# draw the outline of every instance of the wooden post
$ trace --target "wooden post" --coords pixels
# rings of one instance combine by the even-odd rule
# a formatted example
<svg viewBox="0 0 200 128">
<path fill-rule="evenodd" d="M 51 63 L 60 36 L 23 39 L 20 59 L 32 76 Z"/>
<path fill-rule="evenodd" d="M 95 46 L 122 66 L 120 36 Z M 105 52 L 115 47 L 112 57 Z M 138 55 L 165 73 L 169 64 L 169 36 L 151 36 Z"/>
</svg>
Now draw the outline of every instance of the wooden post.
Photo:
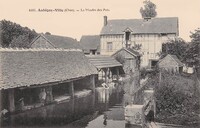
<svg viewBox="0 0 200 128">
<path fill-rule="evenodd" d="M 108 72 L 108 68 L 106 68 L 105 71 L 105 83 L 108 83 L 108 78 L 107 80 Z"/>
<path fill-rule="evenodd" d="M 93 93 L 95 92 L 95 75 L 91 75 L 90 78 L 90 85 L 91 83 L 90 88 L 91 88 Z"/>
<path fill-rule="evenodd" d="M 119 81 L 119 70 L 120 69 L 116 68 L 117 72 L 117 81 Z"/>
<path fill-rule="evenodd" d="M 161 72 L 162 70 L 161 68 L 159 71 L 159 85 L 160 87 L 162 76 Z"/>
<path fill-rule="evenodd" d="M 51 103 L 53 100 L 52 90 L 52 86 L 50 86 L 46 88 L 46 103 Z"/>
<path fill-rule="evenodd" d="M 9 110 L 10 112 L 14 112 L 15 110 L 15 105 L 14 101 L 15 103 L 14 98 L 14 89 L 12 89 L 8 90 L 9 106 Z"/>
<path fill-rule="evenodd" d="M 103 81 L 103 72 L 105 72 L 101 69 L 102 76 L 101 78 Z"/>
<path fill-rule="evenodd" d="M 74 85 L 73 81 L 71 82 L 69 82 L 69 94 L 71 95 L 71 99 L 74 99 Z"/>
</svg>

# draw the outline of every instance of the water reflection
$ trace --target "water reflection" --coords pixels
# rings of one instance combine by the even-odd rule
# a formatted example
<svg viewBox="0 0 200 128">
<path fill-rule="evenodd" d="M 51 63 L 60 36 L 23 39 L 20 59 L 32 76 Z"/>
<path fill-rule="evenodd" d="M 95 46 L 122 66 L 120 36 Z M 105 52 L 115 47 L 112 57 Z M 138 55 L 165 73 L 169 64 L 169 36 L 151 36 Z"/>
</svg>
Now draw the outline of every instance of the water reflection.
<svg viewBox="0 0 200 128">
<path fill-rule="evenodd" d="M 18 127 L 26 126 L 31 127 L 35 127 L 39 126 L 46 127 L 51 126 L 55 127 L 76 128 L 103 128 L 101 127 L 111 128 L 115 127 L 116 128 L 125 128 L 126 126 L 124 119 L 124 115 L 123 98 L 124 97 L 123 92 L 122 86 L 118 85 L 117 84 L 114 88 L 104 89 L 99 89 L 102 91 L 95 91 L 97 92 L 89 94 L 88 96 L 77 99 L 69 100 L 69 101 L 58 104 L 51 104 L 40 108 L 24 111 L 26 112 L 16 114 L 12 116 L 7 124 L 3 124 L 1 125 L 6 125 Z"/>
</svg>

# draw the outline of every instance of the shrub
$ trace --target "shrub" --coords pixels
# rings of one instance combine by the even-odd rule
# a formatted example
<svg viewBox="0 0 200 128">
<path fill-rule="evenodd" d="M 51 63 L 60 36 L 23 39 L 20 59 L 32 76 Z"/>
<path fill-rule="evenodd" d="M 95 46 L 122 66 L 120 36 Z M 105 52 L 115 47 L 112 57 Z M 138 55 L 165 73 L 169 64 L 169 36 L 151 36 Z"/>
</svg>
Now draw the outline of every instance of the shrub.
<svg viewBox="0 0 200 128">
<path fill-rule="evenodd" d="M 156 107 L 157 111 L 157 120 L 160 122 L 166 123 L 181 124 L 181 125 L 188 124 L 196 122 L 200 122 L 199 113 L 200 115 L 200 103 L 199 96 L 200 94 L 197 85 L 198 84 L 194 82 L 193 78 L 186 78 L 181 76 L 173 75 L 166 73 L 162 75 L 161 83 L 156 85 L 155 90 Z"/>
</svg>

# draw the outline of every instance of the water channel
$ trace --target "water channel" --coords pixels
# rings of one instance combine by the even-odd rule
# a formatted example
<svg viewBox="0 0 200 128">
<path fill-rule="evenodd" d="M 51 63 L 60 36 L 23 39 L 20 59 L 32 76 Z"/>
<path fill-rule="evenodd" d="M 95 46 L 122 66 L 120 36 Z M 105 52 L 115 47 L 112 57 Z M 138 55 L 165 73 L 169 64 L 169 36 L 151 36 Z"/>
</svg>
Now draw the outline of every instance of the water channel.
<svg viewBox="0 0 200 128">
<path fill-rule="evenodd" d="M 129 128 L 124 119 L 124 92 L 123 85 L 119 84 L 112 88 L 106 89 L 101 88 L 100 90 L 90 94 L 84 97 L 78 98 L 61 103 L 57 104 L 52 104 L 42 107 L 30 110 L 10 116 L 12 117 L 7 121 L 3 122 L 2 127 L 39 127 L 72 128 L 104 128 L 102 127 L 109 128 Z"/>
</svg>

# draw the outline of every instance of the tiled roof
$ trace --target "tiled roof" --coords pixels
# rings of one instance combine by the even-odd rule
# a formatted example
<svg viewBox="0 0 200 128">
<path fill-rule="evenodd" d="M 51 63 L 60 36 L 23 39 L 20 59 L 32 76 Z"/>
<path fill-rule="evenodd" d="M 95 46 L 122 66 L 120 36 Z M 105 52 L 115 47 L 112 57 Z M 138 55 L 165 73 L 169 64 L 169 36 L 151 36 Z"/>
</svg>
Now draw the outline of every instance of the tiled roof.
<svg viewBox="0 0 200 128">
<path fill-rule="evenodd" d="M 27 86 L 31 86 L 35 85 L 36 86 L 42 84 L 50 83 L 67 81 L 72 79 L 79 78 L 93 74 L 97 74 L 97 70 L 96 69 L 89 61 L 84 55 L 82 51 L 80 50 L 75 50 L 47 49 L 30 49 L 22 50 L 4 49 L 0 49 L 0 89 L 14 88 L 18 87 Z"/>
<path fill-rule="evenodd" d="M 178 36 L 178 18 L 176 17 L 168 17 L 164 18 L 154 18 L 150 19 L 147 21 L 143 19 L 126 19 L 112 20 L 108 20 L 107 25 L 103 27 L 101 31 L 101 35 L 112 34 L 124 34 L 124 30 L 128 28 L 131 29 L 133 34 L 147 34 L 154 33 L 152 34 L 159 33 L 157 34 L 164 33 L 176 33 Z"/>
<path fill-rule="evenodd" d="M 179 66 L 183 66 L 184 64 L 178 59 L 176 55 L 171 55 L 169 53 L 169 56 L 171 56 L 176 62 Z"/>
<path fill-rule="evenodd" d="M 116 54 L 122 50 L 124 50 L 131 54 L 131 55 L 136 56 L 140 56 L 139 52 L 136 51 L 130 48 L 122 48 L 120 49 L 113 54 L 112 56 Z"/>
<path fill-rule="evenodd" d="M 174 55 L 168 54 L 168 55 L 161 59 L 159 62 L 160 63 L 167 57 L 169 56 L 171 58 L 178 64 L 178 66 L 182 67 L 180 66 L 184 66 L 184 64 L 178 59 L 176 55 Z"/>
<path fill-rule="evenodd" d="M 100 51 L 99 47 L 100 49 L 100 36 L 98 35 L 83 35 L 80 40 L 80 44 L 82 47 L 85 53 L 89 53 L 91 49 L 92 50 L 97 50 L 98 53 Z"/>
<path fill-rule="evenodd" d="M 87 56 L 92 64 L 97 68 L 99 69 L 104 68 L 108 68 L 113 67 L 122 66 L 122 64 L 118 62 L 115 58 L 109 56 L 95 55 L 90 55 L 92 56 Z"/>
<path fill-rule="evenodd" d="M 33 44 L 39 37 L 43 37 L 51 44 L 56 48 L 71 49 L 81 49 L 81 47 L 77 41 L 77 40 L 74 39 L 69 37 L 60 36 L 56 35 L 41 34 L 35 38 L 32 42 L 31 44 Z"/>
</svg>

